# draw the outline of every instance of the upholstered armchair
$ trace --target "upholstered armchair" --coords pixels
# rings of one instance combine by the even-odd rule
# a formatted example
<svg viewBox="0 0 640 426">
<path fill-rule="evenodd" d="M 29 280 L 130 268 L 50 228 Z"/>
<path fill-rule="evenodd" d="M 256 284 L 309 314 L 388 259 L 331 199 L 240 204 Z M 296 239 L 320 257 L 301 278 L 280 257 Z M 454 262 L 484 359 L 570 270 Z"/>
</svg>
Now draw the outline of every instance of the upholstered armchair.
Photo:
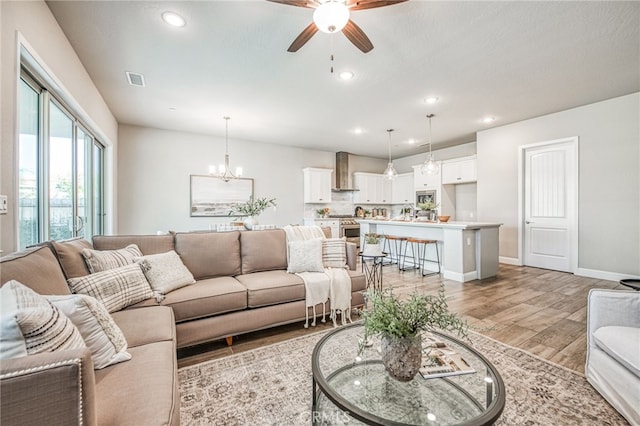
<svg viewBox="0 0 640 426">
<path fill-rule="evenodd" d="M 587 312 L 587 354 L 585 370 L 586 378 L 599 393 L 633 425 L 640 425 L 640 292 L 632 291 L 594 289 L 589 292 Z"/>
</svg>

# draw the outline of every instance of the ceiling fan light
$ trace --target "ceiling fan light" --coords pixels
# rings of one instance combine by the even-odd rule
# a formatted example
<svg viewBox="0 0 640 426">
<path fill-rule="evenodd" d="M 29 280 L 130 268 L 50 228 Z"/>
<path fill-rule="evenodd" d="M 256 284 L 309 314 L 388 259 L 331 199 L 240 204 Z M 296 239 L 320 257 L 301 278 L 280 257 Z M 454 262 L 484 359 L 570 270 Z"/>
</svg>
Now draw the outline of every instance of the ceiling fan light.
<svg viewBox="0 0 640 426">
<path fill-rule="evenodd" d="M 344 4 L 333 1 L 331 1 L 318 6 L 313 13 L 313 20 L 319 30 L 325 33 L 333 33 L 341 31 L 345 26 L 349 20 L 349 10 Z"/>
</svg>

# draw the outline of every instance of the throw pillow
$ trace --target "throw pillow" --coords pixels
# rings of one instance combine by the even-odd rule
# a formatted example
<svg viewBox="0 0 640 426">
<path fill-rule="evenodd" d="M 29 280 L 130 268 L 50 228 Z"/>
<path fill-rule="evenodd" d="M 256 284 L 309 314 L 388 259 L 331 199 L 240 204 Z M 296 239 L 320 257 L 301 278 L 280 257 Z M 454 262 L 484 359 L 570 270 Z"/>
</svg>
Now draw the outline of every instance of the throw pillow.
<svg viewBox="0 0 640 426">
<path fill-rule="evenodd" d="M 322 239 L 310 239 L 306 240 L 291 241 L 288 243 L 289 251 L 289 260 L 287 272 L 291 273 L 310 272 L 323 272 L 324 268 L 322 258 Z"/>
<path fill-rule="evenodd" d="M 0 296 L 2 308 L 2 334 L 0 342 L 0 358 L 10 358 L 67 349 L 77 349 L 86 347 L 81 335 L 71 320 L 45 298 L 26 286 L 12 279 L 0 288 Z M 9 331 L 6 335 L 5 330 Z"/>
<path fill-rule="evenodd" d="M 116 250 L 106 250 L 102 251 L 85 248 L 80 252 L 84 258 L 88 268 L 91 273 L 95 273 L 117 268 L 123 266 L 134 263 L 134 258 L 143 256 L 143 255 L 136 244 L 132 244 L 122 249 Z"/>
<path fill-rule="evenodd" d="M 104 304 L 109 313 L 120 310 L 128 306 L 153 297 L 153 292 L 141 269 L 139 264 L 136 263 L 118 268 L 92 274 L 82 277 L 68 279 L 69 287 L 73 293 L 86 294 L 95 298 L 99 301 Z"/>
<path fill-rule="evenodd" d="M 346 268 L 347 259 L 346 254 L 346 238 L 335 238 L 331 239 L 322 240 L 322 255 L 324 267 L 341 268 Z"/>
<path fill-rule="evenodd" d="M 196 283 L 192 273 L 186 267 L 179 256 L 174 250 L 168 252 L 140 257 L 135 259 L 136 263 L 140 264 L 145 275 L 155 295 L 158 302 L 162 301 L 167 293 L 190 284 Z"/>
<path fill-rule="evenodd" d="M 122 332 L 111 317 L 104 306 L 93 297 L 77 294 L 59 296 L 45 296 L 49 301 L 66 315 L 78 329 L 86 345 L 91 351 L 94 369 L 101 369 L 110 365 L 132 359 L 127 350 L 127 342 Z"/>
</svg>

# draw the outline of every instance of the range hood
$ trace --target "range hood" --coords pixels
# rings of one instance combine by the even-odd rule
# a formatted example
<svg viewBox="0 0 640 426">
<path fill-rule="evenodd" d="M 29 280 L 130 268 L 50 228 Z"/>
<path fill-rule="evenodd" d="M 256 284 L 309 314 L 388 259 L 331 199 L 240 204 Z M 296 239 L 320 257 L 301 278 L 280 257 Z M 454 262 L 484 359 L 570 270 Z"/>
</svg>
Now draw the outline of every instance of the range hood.
<svg viewBox="0 0 640 426">
<path fill-rule="evenodd" d="M 351 176 L 352 174 L 349 165 L 349 157 L 351 154 L 342 151 L 336 153 L 335 172 L 335 188 L 332 188 L 332 191 L 359 191 L 353 187 Z"/>
</svg>

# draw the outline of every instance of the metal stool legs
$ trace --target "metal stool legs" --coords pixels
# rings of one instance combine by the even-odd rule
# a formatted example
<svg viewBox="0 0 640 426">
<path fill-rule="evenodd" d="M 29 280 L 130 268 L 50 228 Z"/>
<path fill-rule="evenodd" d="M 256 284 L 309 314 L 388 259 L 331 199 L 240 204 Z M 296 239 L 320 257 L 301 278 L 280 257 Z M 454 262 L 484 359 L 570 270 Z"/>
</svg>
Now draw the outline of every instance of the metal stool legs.
<svg viewBox="0 0 640 426">
<path fill-rule="evenodd" d="M 441 273 L 441 267 L 437 240 L 427 240 L 409 237 L 407 240 L 407 245 L 411 243 L 414 256 L 414 265 L 416 265 L 416 269 L 420 269 L 421 275 L 424 276 L 432 275 Z M 428 245 L 434 244 L 436 255 L 436 260 L 428 259 L 426 255 Z M 425 273 L 425 262 L 435 262 L 438 266 L 438 271 Z M 415 257 L 417 253 L 417 263 Z M 406 246 L 405 248 L 405 254 L 406 252 Z"/>
</svg>

